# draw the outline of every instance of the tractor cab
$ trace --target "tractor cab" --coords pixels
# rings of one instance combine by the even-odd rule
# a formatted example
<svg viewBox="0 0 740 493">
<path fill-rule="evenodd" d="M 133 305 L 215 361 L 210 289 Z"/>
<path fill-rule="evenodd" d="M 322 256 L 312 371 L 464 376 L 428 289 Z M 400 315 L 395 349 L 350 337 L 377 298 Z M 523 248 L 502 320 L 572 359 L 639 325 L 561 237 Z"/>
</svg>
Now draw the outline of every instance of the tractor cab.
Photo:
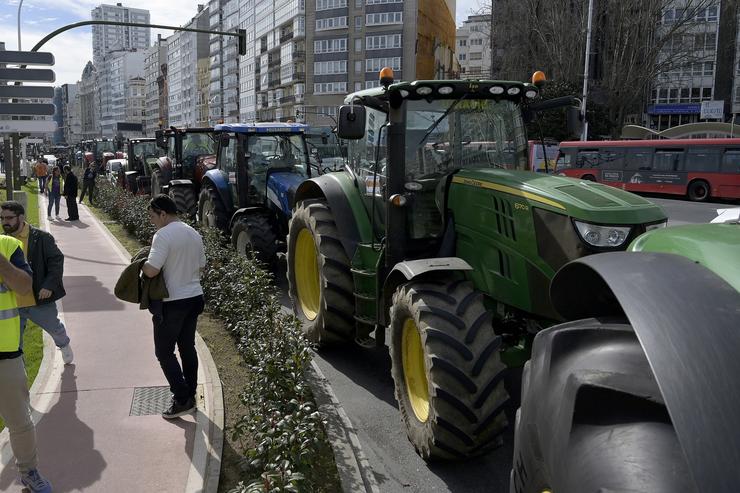
<svg viewBox="0 0 740 493">
<path fill-rule="evenodd" d="M 164 155 L 164 150 L 156 145 L 156 139 L 152 138 L 143 138 L 139 139 L 130 139 L 127 144 L 127 165 L 125 173 L 125 186 L 132 194 L 149 194 L 150 190 L 150 171 L 158 159 Z"/>
<path fill-rule="evenodd" d="M 285 237 L 297 187 L 310 176 L 309 156 L 304 133 L 307 127 L 303 124 L 284 123 L 224 124 L 215 126 L 217 144 L 217 167 L 206 174 L 199 201 L 199 219 L 204 225 L 216 227 L 230 234 L 238 252 L 246 255 L 256 250 L 260 259 L 268 263 L 273 261 L 279 247 L 277 239 Z"/>
</svg>

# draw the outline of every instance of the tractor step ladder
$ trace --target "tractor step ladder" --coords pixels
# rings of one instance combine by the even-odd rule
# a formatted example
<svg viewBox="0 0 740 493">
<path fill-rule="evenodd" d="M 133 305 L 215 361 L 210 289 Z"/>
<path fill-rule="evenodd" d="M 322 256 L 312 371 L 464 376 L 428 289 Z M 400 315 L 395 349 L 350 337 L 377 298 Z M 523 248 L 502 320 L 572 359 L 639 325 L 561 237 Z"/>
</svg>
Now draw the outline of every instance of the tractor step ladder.
<svg viewBox="0 0 740 493">
<path fill-rule="evenodd" d="M 371 245 L 360 244 L 352 261 L 351 271 L 353 278 L 354 288 L 353 292 L 355 303 L 355 318 L 358 338 L 365 338 L 374 330 L 377 323 L 377 299 L 378 301 L 376 268 L 379 252 L 373 250 Z"/>
</svg>

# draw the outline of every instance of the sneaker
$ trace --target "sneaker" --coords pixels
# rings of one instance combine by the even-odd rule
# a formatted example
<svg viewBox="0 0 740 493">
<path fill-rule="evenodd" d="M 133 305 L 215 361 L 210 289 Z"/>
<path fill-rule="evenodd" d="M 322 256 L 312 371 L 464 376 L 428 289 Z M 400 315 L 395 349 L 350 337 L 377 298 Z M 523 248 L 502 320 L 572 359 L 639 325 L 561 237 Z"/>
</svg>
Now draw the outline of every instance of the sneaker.
<svg viewBox="0 0 740 493">
<path fill-rule="evenodd" d="M 65 346 L 60 348 L 60 349 L 62 356 L 63 361 L 65 365 L 71 364 L 74 358 L 73 352 L 70 344 L 69 343 Z"/>
<path fill-rule="evenodd" d="M 56 219 L 61 219 L 61 216 L 58 214 L 56 214 Z"/>
<path fill-rule="evenodd" d="M 52 493 L 51 483 L 46 479 L 40 475 L 38 471 L 35 469 L 25 473 L 20 476 L 20 483 L 32 493 Z"/>
<path fill-rule="evenodd" d="M 48 216 L 47 218 L 50 222 L 52 220 L 52 216 Z"/>
<path fill-rule="evenodd" d="M 183 404 L 179 404 L 173 396 L 169 409 L 162 413 L 162 417 L 166 419 L 173 419 L 189 413 L 193 411 L 196 406 L 194 398 L 190 398 Z"/>
</svg>

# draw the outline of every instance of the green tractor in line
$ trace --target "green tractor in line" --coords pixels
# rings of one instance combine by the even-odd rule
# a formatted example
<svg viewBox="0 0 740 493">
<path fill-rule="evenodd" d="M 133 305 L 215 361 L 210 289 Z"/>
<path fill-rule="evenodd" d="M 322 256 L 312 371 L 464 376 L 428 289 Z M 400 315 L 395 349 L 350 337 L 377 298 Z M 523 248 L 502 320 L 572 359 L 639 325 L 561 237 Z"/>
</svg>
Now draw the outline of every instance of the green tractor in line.
<svg viewBox="0 0 740 493">
<path fill-rule="evenodd" d="M 626 252 L 613 252 L 576 259 L 558 270 L 551 287 L 553 305 L 566 322 L 539 332 L 534 340 L 531 359 L 523 369 L 521 406 L 516 415 L 514 460 L 510 481 L 510 493 L 588 493 L 597 491 L 682 492 L 736 491 L 740 480 L 740 421 L 738 414 L 740 399 L 736 378 L 740 373 L 740 360 L 736 357 L 740 346 L 740 226 L 736 217 L 727 224 L 702 224 L 670 227 L 648 232 L 635 239 Z"/>
<path fill-rule="evenodd" d="M 565 263 L 596 253 L 624 250 L 638 235 L 667 223 L 661 208 L 638 196 L 600 184 L 528 172 L 526 118 L 559 105 L 573 106 L 573 98 L 539 102 L 539 85 L 512 81 L 420 81 L 392 83 L 392 73 L 381 72 L 381 87 L 349 94 L 339 112 L 338 137 L 348 140 L 346 170 L 309 179 L 296 190 L 294 212 L 290 222 L 287 248 L 289 295 L 309 337 L 321 344 L 356 342 L 365 345 L 384 344 L 387 326 L 396 398 L 411 443 L 424 459 L 459 459 L 484 453 L 500 444 L 507 422 L 505 411 L 508 398 L 504 385 L 505 367 L 521 367 L 528 358 L 534 334 L 560 320 L 547 290 L 554 275 Z"/>
</svg>

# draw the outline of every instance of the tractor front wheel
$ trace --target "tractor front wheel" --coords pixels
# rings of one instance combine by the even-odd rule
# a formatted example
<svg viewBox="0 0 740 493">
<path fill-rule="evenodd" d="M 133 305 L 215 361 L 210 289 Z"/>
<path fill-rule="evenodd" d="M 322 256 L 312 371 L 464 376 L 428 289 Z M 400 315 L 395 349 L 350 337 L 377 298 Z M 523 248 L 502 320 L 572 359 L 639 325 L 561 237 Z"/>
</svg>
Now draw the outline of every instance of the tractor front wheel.
<svg viewBox="0 0 740 493">
<path fill-rule="evenodd" d="M 198 208 L 198 222 L 204 227 L 214 227 L 226 232 L 228 226 L 228 219 L 225 207 L 213 185 L 207 184 L 202 189 L 199 197 Z"/>
<path fill-rule="evenodd" d="M 499 349 L 502 339 L 495 335 L 492 326 L 492 315 L 483 305 L 482 293 L 475 291 L 469 281 L 459 280 L 447 283 L 423 282 L 411 282 L 398 288 L 393 298 L 390 321 L 391 327 L 391 340 L 389 345 L 396 396 L 409 439 L 422 459 L 460 459 L 484 453 L 502 444 L 502 434 L 507 425 L 504 409 L 508 396 L 504 388 L 504 365 L 500 362 Z"/>
<path fill-rule="evenodd" d="M 339 239 L 339 233 L 331 210 L 324 200 L 313 199 L 300 202 L 290 220 L 287 249 L 289 292 L 296 314 L 303 322 L 304 331 L 309 339 L 318 343 L 334 343 L 352 340 L 355 333 L 353 283 L 350 267 L 350 262 Z"/>
<path fill-rule="evenodd" d="M 252 213 L 245 216 L 238 220 L 232 229 L 231 238 L 233 246 L 237 253 L 248 258 L 254 258 L 266 265 L 270 266 L 274 263 L 277 252 L 277 237 L 269 214 L 263 213 Z"/>
<path fill-rule="evenodd" d="M 186 217 L 191 218 L 195 216 L 197 209 L 198 202 L 197 204 L 195 193 L 192 186 L 186 186 L 182 185 L 172 186 L 169 187 L 169 197 L 175 202 L 178 212 L 185 215 Z"/>
</svg>

